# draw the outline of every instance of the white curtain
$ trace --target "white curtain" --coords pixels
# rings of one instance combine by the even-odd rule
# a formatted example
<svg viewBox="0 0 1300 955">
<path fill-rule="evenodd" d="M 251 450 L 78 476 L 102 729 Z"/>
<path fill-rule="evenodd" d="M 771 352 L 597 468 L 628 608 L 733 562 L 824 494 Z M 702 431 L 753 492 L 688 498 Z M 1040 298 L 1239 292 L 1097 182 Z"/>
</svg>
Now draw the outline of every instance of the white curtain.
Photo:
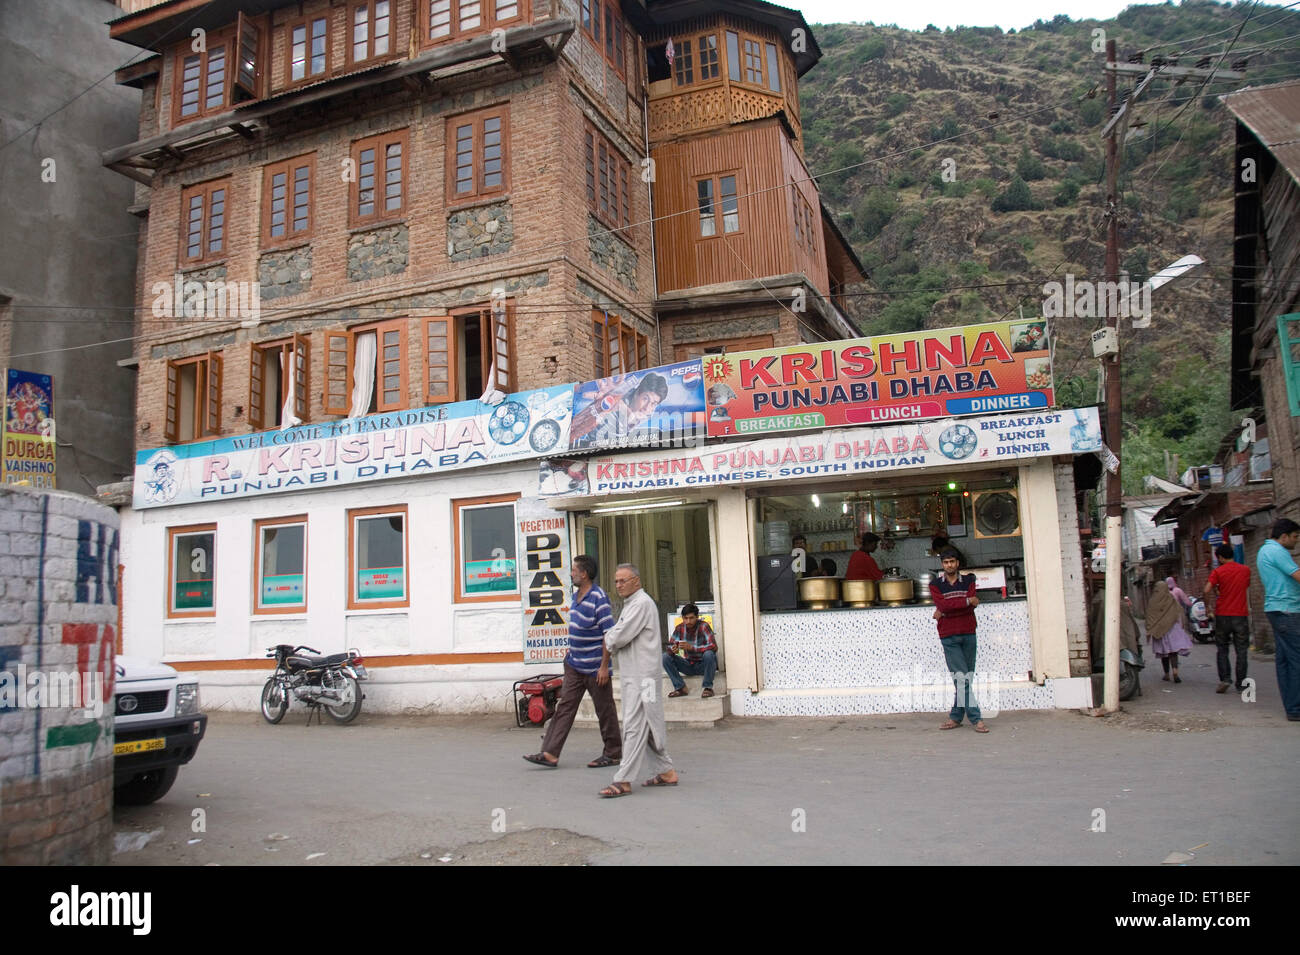
<svg viewBox="0 0 1300 955">
<path fill-rule="evenodd" d="M 282 367 L 280 371 L 282 381 L 286 381 L 285 392 L 285 398 L 280 417 L 281 421 L 280 430 L 286 430 L 302 424 L 302 420 L 296 417 L 294 413 L 296 380 L 295 367 L 297 363 L 297 354 L 292 351 L 282 351 L 282 360 L 288 367 Z"/>
<path fill-rule="evenodd" d="M 365 416 L 369 411 L 374 388 L 377 352 L 377 332 L 366 332 L 356 336 L 353 366 L 354 387 L 352 391 L 350 417 Z"/>
</svg>

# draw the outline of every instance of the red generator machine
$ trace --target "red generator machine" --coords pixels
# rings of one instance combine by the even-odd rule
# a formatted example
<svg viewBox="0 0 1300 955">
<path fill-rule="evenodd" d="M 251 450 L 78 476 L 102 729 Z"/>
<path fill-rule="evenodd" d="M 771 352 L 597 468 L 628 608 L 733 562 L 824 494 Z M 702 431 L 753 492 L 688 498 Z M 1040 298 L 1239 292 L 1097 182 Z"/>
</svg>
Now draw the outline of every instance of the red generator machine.
<svg viewBox="0 0 1300 955">
<path fill-rule="evenodd" d="M 515 706 L 516 726 L 521 727 L 528 723 L 540 726 L 554 714 L 561 686 L 563 682 L 563 674 L 543 674 L 515 682 L 513 688 Z"/>
</svg>

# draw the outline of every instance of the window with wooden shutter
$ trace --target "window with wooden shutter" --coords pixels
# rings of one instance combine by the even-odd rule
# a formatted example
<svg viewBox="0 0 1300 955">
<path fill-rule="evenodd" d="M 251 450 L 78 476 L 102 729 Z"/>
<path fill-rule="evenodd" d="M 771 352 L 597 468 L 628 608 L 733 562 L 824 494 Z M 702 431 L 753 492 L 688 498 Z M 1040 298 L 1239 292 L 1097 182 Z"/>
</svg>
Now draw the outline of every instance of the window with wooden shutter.
<svg viewBox="0 0 1300 955">
<path fill-rule="evenodd" d="M 492 367 L 494 375 L 492 386 L 501 392 L 510 393 L 513 389 L 515 379 L 514 368 L 513 303 L 496 308 L 493 312 L 491 321 L 492 337 Z"/>
<path fill-rule="evenodd" d="M 294 416 L 304 422 L 309 421 L 310 401 L 310 338 L 306 335 L 295 333 L 293 339 L 292 371 L 294 384 Z"/>
<path fill-rule="evenodd" d="M 326 414 L 344 416 L 348 414 L 350 406 L 349 357 L 351 337 L 348 332 L 331 332 L 326 332 L 326 386 L 324 400 Z"/>
<path fill-rule="evenodd" d="M 378 351 L 375 381 L 375 396 L 373 407 L 376 412 L 399 410 L 408 407 L 405 338 L 405 318 L 396 321 L 383 323 L 374 328 L 378 337 Z"/>
<path fill-rule="evenodd" d="M 164 439 L 171 443 L 182 443 L 220 434 L 221 427 L 222 371 L 222 356 L 220 351 L 210 351 L 204 355 L 189 359 L 169 360 L 166 368 L 167 382 Z"/>
<path fill-rule="evenodd" d="M 219 435 L 221 430 L 222 368 L 221 352 L 209 352 L 207 359 L 207 370 L 205 394 L 206 403 L 203 435 Z"/>
<path fill-rule="evenodd" d="M 225 228 L 230 179 L 226 178 L 188 187 L 182 190 L 182 215 L 179 258 L 183 265 L 196 265 L 221 258 L 227 252 Z"/>
<path fill-rule="evenodd" d="M 421 25 L 422 45 L 427 46 L 448 40 L 471 36 L 500 26 L 513 25 L 527 19 L 529 15 L 529 0 L 420 0 L 418 17 Z"/>
<path fill-rule="evenodd" d="M 176 443 L 179 439 L 179 409 L 180 395 L 178 366 L 169 360 L 166 364 L 166 399 L 164 429 L 164 440 L 169 443 Z"/>
<path fill-rule="evenodd" d="M 1300 416 L 1300 313 L 1291 313 L 1277 316 L 1278 354 L 1286 384 L 1289 408 L 1291 416 Z"/>
<path fill-rule="evenodd" d="M 327 75 L 329 67 L 330 25 L 328 16 L 319 16 L 289 24 L 285 31 L 286 39 L 284 45 L 288 59 L 286 74 L 288 84 L 298 84 L 322 78 Z"/>
<path fill-rule="evenodd" d="M 392 26 L 392 0 L 364 0 L 349 5 L 348 32 L 348 59 L 350 64 L 358 64 L 371 60 L 385 59 L 395 52 L 395 47 L 391 40 Z"/>
<path fill-rule="evenodd" d="M 637 331 L 634 321 L 626 320 L 602 310 L 593 310 L 593 381 L 649 367 L 648 337 Z"/>
<path fill-rule="evenodd" d="M 509 114 L 507 105 L 500 105 L 474 113 L 448 118 L 446 138 L 447 202 L 459 202 L 502 193 L 509 189 Z"/>
<path fill-rule="evenodd" d="M 261 36 L 260 28 L 243 13 L 239 12 L 237 17 L 236 40 L 237 59 L 233 86 L 235 93 L 233 99 L 237 100 L 258 99 L 262 97 Z"/>
<path fill-rule="evenodd" d="M 247 421 L 252 430 L 260 430 L 265 426 L 264 406 L 266 402 L 266 350 L 255 345 L 251 349 L 250 361 L 249 402 L 247 412 Z"/>
<path fill-rule="evenodd" d="M 587 195 L 590 211 L 614 230 L 630 225 L 630 201 L 631 165 L 606 137 L 589 126 L 584 131 L 584 153 Z"/>
<path fill-rule="evenodd" d="M 315 174 L 315 153 L 265 166 L 263 172 L 262 213 L 262 246 L 269 247 L 307 239 L 312 232 L 312 191 Z"/>
<path fill-rule="evenodd" d="M 367 138 L 353 143 L 352 152 L 356 180 L 350 184 L 349 222 L 353 226 L 399 218 L 405 213 L 407 153 L 407 130 Z"/>
<path fill-rule="evenodd" d="M 451 315 L 424 319 L 423 332 L 425 356 L 425 401 L 431 404 L 443 403 L 457 400 L 457 377 L 456 364 L 457 352 L 455 335 L 456 321 Z"/>
</svg>

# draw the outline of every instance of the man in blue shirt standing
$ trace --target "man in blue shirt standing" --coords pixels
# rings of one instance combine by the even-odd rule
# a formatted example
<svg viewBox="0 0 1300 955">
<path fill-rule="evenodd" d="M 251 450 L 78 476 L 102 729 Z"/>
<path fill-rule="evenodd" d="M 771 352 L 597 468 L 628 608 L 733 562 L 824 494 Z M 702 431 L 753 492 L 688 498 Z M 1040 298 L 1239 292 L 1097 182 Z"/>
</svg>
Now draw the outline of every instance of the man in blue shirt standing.
<svg viewBox="0 0 1300 955">
<path fill-rule="evenodd" d="M 599 768 L 617 765 L 621 762 L 622 746 L 610 672 L 609 652 L 604 645 L 604 634 L 614 624 L 611 605 L 606 593 L 595 583 L 598 570 L 596 561 L 588 555 L 579 555 L 573 559 L 571 578 L 576 589 L 571 602 L 569 649 L 564 661 L 564 677 L 556 710 L 545 736 L 542 752 L 523 756 L 526 761 L 549 768 L 555 768 L 585 692 L 590 694 L 596 711 L 603 743 L 603 754 L 587 764 L 588 768 Z"/>
<path fill-rule="evenodd" d="M 1280 692 L 1288 720 L 1300 723 L 1300 570 L 1290 553 L 1300 539 L 1300 524 L 1283 517 L 1274 523 L 1269 538 L 1257 553 L 1257 567 L 1265 593 L 1264 610 L 1274 631 L 1277 676 Z"/>
</svg>

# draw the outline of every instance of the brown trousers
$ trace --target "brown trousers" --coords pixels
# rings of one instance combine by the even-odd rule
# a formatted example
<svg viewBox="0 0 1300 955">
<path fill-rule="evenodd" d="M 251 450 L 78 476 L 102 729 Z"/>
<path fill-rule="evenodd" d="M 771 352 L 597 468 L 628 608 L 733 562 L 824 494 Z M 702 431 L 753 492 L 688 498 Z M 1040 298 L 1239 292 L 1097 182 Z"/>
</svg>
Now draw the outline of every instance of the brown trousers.
<svg viewBox="0 0 1300 955">
<path fill-rule="evenodd" d="M 586 675 L 576 670 L 566 662 L 564 666 L 564 677 L 556 710 L 544 737 L 542 751 L 558 758 L 572 726 L 584 694 L 590 693 L 597 714 L 603 745 L 603 754 L 610 759 L 621 759 L 621 738 L 613 692 L 613 674 L 604 686 L 598 685 L 596 674 Z"/>
</svg>

